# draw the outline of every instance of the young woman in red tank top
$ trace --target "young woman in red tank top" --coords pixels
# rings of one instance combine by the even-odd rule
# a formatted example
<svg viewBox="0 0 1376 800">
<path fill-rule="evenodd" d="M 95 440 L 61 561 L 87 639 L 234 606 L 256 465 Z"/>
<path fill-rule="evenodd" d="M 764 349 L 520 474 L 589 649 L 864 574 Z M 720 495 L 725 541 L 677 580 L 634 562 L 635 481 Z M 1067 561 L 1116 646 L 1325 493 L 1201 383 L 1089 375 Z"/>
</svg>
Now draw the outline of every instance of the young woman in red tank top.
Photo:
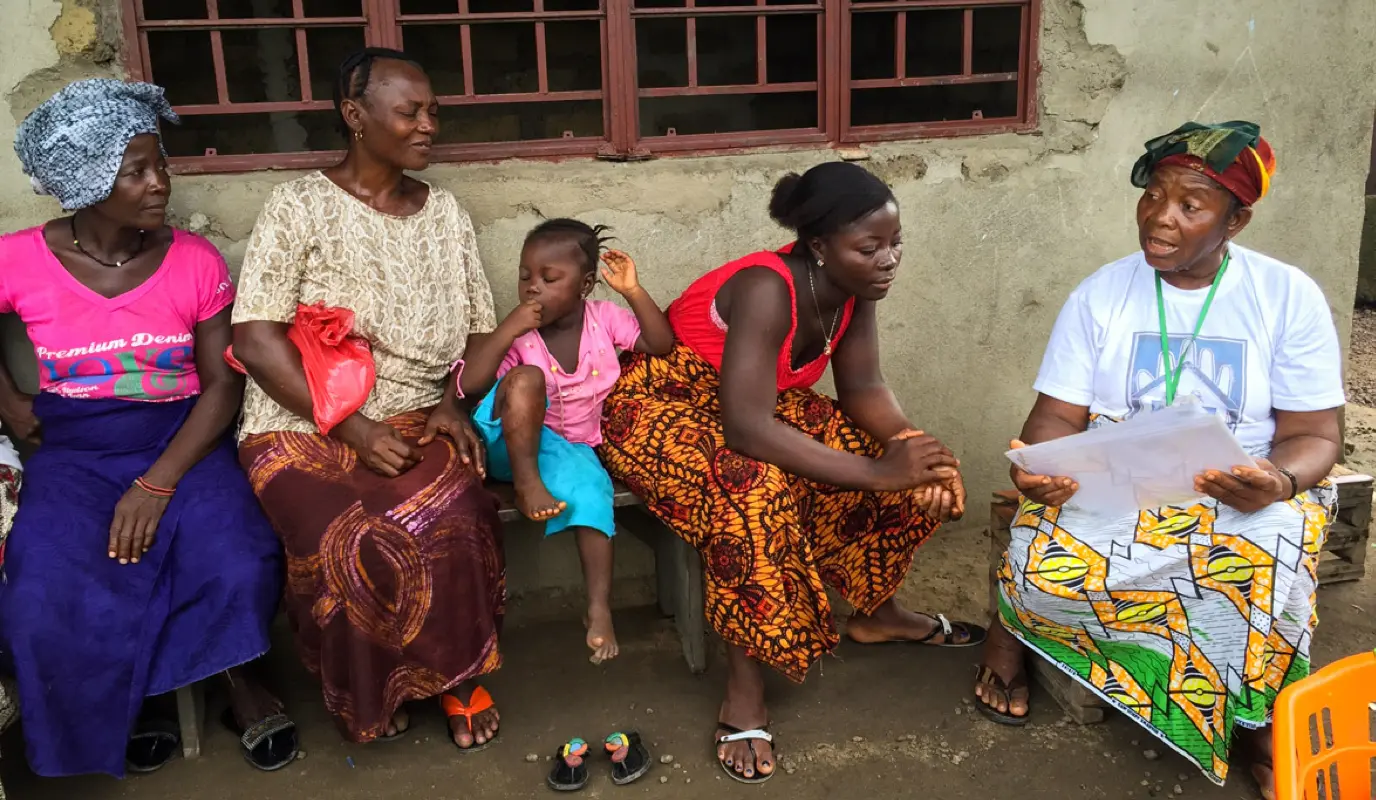
<svg viewBox="0 0 1376 800">
<path fill-rule="evenodd" d="M 763 688 L 761 664 L 800 682 L 815 661 L 838 646 L 839 637 L 824 587 L 834 586 L 856 609 L 847 624 L 847 636 L 860 644 L 899 641 L 951 647 L 979 644 L 986 635 L 982 627 L 908 611 L 894 601 L 918 547 L 941 522 L 962 515 L 966 496 L 954 455 L 906 418 L 880 372 L 875 304 L 886 296 L 895 277 L 902 250 L 898 207 L 889 187 L 859 166 L 837 162 L 783 178 L 774 190 L 770 216 L 797 235 L 795 243 L 779 251 L 757 253 L 716 269 L 693 284 L 668 310 L 678 343 L 668 356 L 633 355 L 604 407 L 602 457 L 611 474 L 644 498 L 653 513 L 702 553 L 705 563 L 708 616 L 727 645 L 729 675 L 715 735 L 721 767 L 734 779 L 756 784 L 772 777 L 776 767 Z M 831 363 L 839 398 L 835 401 L 810 389 Z"/>
</svg>

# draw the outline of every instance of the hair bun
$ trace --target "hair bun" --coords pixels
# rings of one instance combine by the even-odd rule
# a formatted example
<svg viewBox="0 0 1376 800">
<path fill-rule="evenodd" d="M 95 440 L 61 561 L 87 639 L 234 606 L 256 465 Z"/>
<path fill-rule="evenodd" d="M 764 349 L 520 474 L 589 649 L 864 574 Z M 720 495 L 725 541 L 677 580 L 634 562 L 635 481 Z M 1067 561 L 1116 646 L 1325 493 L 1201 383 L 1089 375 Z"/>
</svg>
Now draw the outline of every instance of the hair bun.
<svg viewBox="0 0 1376 800">
<path fill-rule="evenodd" d="M 777 223 L 785 228 L 796 229 L 796 213 L 799 203 L 798 190 L 802 182 L 802 176 L 797 173 L 790 172 L 779 179 L 773 190 L 768 209 L 770 217 Z"/>
</svg>

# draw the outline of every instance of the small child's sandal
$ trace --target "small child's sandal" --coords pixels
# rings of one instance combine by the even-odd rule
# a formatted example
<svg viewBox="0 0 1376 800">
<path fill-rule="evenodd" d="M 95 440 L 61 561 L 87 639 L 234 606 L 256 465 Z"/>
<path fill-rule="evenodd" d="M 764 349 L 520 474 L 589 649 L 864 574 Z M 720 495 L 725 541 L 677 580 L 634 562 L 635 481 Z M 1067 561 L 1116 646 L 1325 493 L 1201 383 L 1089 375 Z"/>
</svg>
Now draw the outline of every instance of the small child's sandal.
<svg viewBox="0 0 1376 800">
<path fill-rule="evenodd" d="M 589 751 L 587 743 L 576 736 L 557 749 L 555 757 L 554 765 L 547 779 L 548 785 L 554 790 L 564 792 L 578 791 L 585 787 L 588 781 L 589 773 L 586 763 L 586 757 Z"/>
<path fill-rule="evenodd" d="M 612 782 L 617 785 L 626 785 L 634 782 L 648 773 L 652 765 L 651 757 L 638 732 L 633 731 L 628 733 L 616 732 L 605 738 L 605 747 L 611 759 Z"/>
</svg>

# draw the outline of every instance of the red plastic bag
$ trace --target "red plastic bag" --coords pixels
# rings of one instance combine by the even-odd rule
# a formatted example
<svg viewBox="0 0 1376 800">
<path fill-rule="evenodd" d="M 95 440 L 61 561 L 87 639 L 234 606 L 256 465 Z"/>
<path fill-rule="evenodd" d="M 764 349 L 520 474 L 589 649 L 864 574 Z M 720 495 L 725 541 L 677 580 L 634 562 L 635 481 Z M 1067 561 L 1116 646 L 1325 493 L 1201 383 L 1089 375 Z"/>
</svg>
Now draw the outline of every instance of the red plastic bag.
<svg viewBox="0 0 1376 800">
<path fill-rule="evenodd" d="M 354 313 L 346 308 L 326 307 L 322 302 L 312 305 L 298 305 L 296 317 L 287 335 L 300 352 L 305 375 L 311 396 L 314 421 L 322 435 L 327 435 L 338 424 L 361 408 L 369 397 L 375 383 L 375 365 L 368 341 L 352 333 Z M 228 348 L 223 356 L 231 367 L 242 374 L 245 370 Z"/>
</svg>

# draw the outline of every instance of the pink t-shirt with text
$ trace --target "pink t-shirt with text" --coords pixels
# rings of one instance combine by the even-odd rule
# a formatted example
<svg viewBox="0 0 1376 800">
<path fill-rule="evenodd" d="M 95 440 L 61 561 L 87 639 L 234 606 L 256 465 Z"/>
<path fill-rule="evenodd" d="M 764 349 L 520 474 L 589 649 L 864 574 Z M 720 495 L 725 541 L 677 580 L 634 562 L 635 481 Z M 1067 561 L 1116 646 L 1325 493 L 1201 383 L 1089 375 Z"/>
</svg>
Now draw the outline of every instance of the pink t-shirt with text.
<svg viewBox="0 0 1376 800">
<path fill-rule="evenodd" d="M 631 349 L 641 334 L 640 326 L 633 313 L 609 301 L 591 300 L 586 303 L 577 368 L 573 374 L 566 373 L 552 357 L 538 331 L 530 331 L 516 339 L 498 370 L 498 378 L 522 364 L 540 367 L 544 373 L 549 404 L 545 424 L 572 443 L 581 443 L 595 447 L 601 443 L 601 407 L 619 377 L 618 350 Z"/>
<path fill-rule="evenodd" d="M 38 358 L 40 390 L 71 398 L 166 402 L 200 394 L 194 355 L 195 326 L 231 306 L 236 294 L 225 262 L 215 247 L 202 237 L 178 230 L 161 266 L 142 284 L 114 298 L 106 298 L 82 284 L 65 269 L 46 244 L 41 226 L 0 237 L 0 313 L 17 313 L 24 322 Z"/>
</svg>

